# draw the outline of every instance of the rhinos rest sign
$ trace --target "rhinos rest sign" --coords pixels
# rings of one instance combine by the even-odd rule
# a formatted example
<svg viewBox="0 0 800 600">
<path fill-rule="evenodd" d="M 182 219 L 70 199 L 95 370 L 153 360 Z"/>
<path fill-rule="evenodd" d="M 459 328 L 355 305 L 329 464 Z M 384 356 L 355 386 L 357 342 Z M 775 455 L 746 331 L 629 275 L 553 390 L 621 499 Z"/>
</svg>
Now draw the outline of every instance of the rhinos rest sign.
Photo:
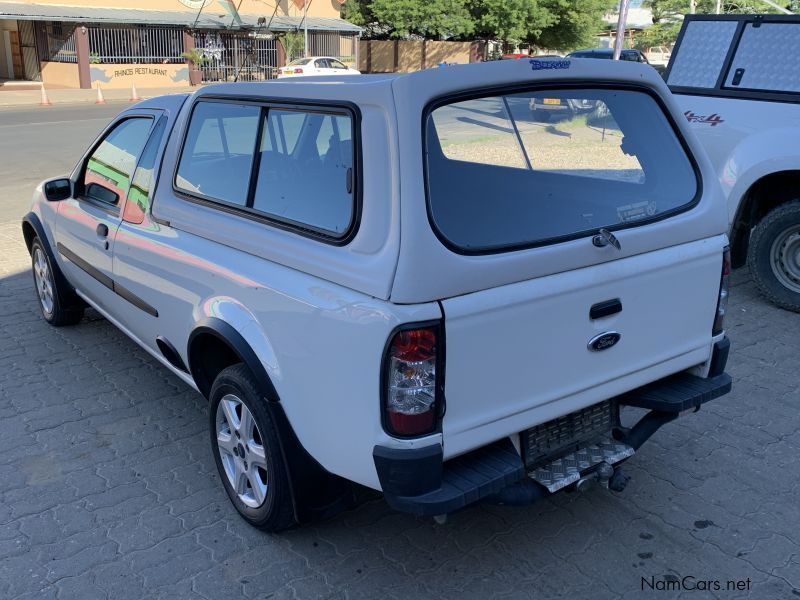
<svg viewBox="0 0 800 600">
<path fill-rule="evenodd" d="M 144 88 L 151 87 L 181 87 L 189 85 L 189 71 L 187 66 L 182 64 L 135 65 L 125 64 L 91 64 L 90 69 L 90 75 L 93 87 L 98 83 L 104 88 L 127 88 L 134 84 L 138 87 Z"/>
</svg>

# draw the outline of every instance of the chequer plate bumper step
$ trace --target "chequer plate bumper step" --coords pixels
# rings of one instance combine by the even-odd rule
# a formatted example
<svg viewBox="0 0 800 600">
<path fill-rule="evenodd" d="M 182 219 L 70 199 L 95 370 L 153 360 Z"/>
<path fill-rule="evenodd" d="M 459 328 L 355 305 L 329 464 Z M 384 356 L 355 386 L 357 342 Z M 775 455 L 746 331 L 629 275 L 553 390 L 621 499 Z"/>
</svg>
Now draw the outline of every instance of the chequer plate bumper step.
<svg viewBox="0 0 800 600">
<path fill-rule="evenodd" d="M 578 481 L 583 473 L 603 462 L 613 465 L 633 455 L 635 451 L 631 446 L 614 440 L 610 438 L 605 438 L 597 442 L 570 453 L 536 468 L 528 473 L 529 477 L 542 485 L 552 493 Z"/>
</svg>

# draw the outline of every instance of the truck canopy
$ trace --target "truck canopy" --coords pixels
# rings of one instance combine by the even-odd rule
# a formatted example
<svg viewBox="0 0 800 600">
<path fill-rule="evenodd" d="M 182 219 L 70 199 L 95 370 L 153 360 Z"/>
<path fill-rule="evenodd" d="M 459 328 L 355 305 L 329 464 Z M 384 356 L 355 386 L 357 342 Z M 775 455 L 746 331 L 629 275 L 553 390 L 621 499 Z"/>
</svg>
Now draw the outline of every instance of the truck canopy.
<svg viewBox="0 0 800 600">
<path fill-rule="evenodd" d="M 667 83 L 674 93 L 785 101 L 797 101 L 800 88 L 800 15 L 687 15 L 677 40 L 666 74 Z"/>
</svg>

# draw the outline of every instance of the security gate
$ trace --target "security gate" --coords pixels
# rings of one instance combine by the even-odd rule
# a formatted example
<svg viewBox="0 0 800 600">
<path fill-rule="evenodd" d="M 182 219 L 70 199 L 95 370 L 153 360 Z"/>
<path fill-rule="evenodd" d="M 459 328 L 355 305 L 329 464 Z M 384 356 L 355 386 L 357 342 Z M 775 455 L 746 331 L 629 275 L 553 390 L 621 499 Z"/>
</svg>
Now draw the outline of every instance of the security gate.
<svg viewBox="0 0 800 600">
<path fill-rule="evenodd" d="M 272 34 L 259 33 L 197 32 L 194 37 L 196 48 L 204 53 L 205 61 L 200 67 L 204 82 L 249 81 L 262 81 L 271 79 L 275 76 L 274 71 L 278 64 L 277 42 Z"/>
<path fill-rule="evenodd" d="M 34 23 L 30 21 L 18 21 L 18 26 L 23 62 L 24 79 L 34 81 L 41 81 L 41 75 L 39 59 L 36 46 L 36 42 L 34 30 Z"/>
</svg>

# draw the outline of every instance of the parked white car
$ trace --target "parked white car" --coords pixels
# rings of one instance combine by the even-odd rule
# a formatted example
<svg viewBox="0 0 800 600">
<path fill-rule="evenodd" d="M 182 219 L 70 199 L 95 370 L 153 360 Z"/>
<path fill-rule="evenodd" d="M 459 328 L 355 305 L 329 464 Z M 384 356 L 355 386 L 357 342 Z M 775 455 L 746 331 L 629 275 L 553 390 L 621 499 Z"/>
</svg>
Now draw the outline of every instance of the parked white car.
<svg viewBox="0 0 800 600">
<path fill-rule="evenodd" d="M 336 58 L 328 57 L 308 57 L 306 58 L 300 58 L 292 61 L 285 66 L 277 69 L 277 78 L 317 76 L 328 76 L 359 75 L 360 71 L 347 66 Z"/>
<path fill-rule="evenodd" d="M 670 48 L 665 46 L 658 46 L 654 47 L 651 47 L 645 50 L 644 53 L 650 65 L 658 65 L 665 66 L 668 64 L 671 54 Z"/>
<path fill-rule="evenodd" d="M 723 326 L 727 294 L 726 213 L 713 169 L 660 77 L 646 65 L 607 61 L 536 59 L 458 66 L 403 75 L 304 81 L 211 85 L 189 95 L 169 95 L 142 102 L 117 115 L 68 177 L 41 183 L 23 225 L 42 316 L 54 326 L 78 323 L 87 304 L 106 317 L 178 377 L 208 398 L 210 441 L 222 481 L 235 508 L 252 525 L 274 531 L 338 511 L 352 503 L 352 482 L 382 491 L 391 507 L 417 515 L 442 516 L 478 501 L 524 504 L 594 481 L 620 492 L 628 480 L 620 467 L 660 426 L 728 392 L 732 381 L 724 371 L 729 345 Z M 530 103 L 534 98 L 589 99 L 598 111 L 544 126 L 531 118 Z M 619 410 L 628 405 L 648 410 L 638 423 L 622 425 Z"/>
<path fill-rule="evenodd" d="M 800 143 L 800 15 L 688 15 L 684 23 L 669 64 L 667 80 L 687 121 L 708 152 L 727 199 L 733 269 L 748 265 L 750 274 L 763 296 L 784 309 L 800 312 Z"/>
</svg>

